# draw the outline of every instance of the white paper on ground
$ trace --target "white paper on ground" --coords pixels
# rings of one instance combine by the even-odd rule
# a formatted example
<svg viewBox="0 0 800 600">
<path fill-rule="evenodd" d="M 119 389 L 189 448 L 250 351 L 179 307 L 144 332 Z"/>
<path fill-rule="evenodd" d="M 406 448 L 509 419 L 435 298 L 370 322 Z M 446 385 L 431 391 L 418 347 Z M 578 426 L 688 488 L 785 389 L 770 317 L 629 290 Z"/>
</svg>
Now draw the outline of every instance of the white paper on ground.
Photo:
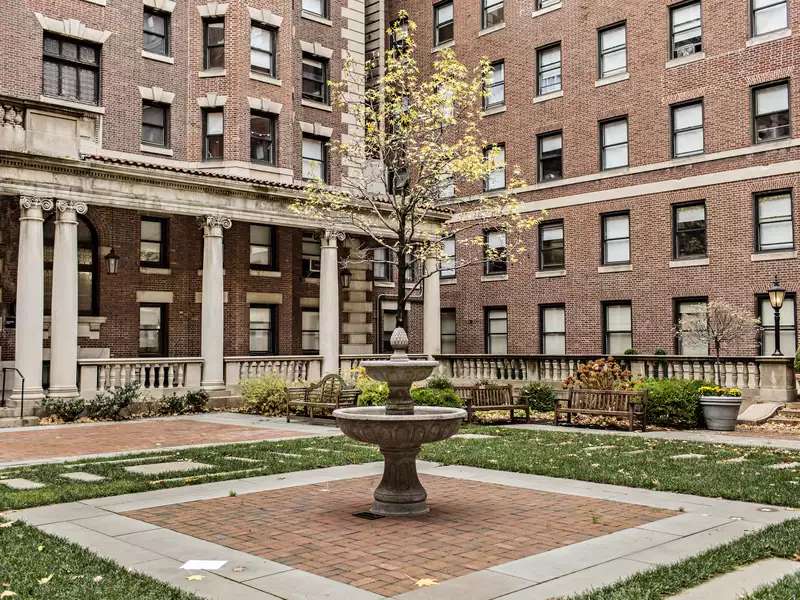
<svg viewBox="0 0 800 600">
<path fill-rule="evenodd" d="M 209 571 L 218 570 L 228 562 L 224 560 L 189 560 L 180 567 L 182 570 L 205 570 Z"/>
</svg>

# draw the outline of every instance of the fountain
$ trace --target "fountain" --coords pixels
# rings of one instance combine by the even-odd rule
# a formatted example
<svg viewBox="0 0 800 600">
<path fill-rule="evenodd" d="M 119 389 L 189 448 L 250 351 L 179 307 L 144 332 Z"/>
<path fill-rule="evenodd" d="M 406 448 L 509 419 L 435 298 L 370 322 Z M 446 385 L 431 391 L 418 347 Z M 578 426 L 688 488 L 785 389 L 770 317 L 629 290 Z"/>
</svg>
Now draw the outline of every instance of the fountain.
<svg viewBox="0 0 800 600">
<path fill-rule="evenodd" d="M 384 457 L 384 470 L 382 479 L 375 491 L 371 513 L 382 516 L 414 516 L 428 513 L 426 491 L 419 480 L 416 468 L 416 458 L 423 444 L 443 440 L 455 434 L 467 413 L 463 409 L 439 407 L 414 407 L 410 392 L 411 384 L 429 376 L 439 362 L 432 360 L 410 360 L 407 355 L 408 337 L 403 329 L 397 327 L 392 334 L 390 342 L 394 352 L 389 360 L 363 361 L 362 365 L 370 377 L 389 383 L 389 398 L 385 407 L 364 407 L 337 409 L 334 413 L 338 426 L 344 434 L 359 441 L 377 444 Z"/>
</svg>

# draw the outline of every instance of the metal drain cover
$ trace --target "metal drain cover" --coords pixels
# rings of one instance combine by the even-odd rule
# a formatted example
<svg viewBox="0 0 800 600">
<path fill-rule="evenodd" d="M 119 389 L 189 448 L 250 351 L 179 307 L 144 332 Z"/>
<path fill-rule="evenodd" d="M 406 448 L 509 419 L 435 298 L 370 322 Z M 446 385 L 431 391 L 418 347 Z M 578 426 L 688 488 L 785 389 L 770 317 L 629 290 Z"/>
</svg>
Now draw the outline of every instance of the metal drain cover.
<svg viewBox="0 0 800 600">
<path fill-rule="evenodd" d="M 384 518 L 384 515 L 379 515 L 372 513 L 368 511 L 353 513 L 353 516 L 364 519 L 369 520 L 375 520 Z"/>
</svg>

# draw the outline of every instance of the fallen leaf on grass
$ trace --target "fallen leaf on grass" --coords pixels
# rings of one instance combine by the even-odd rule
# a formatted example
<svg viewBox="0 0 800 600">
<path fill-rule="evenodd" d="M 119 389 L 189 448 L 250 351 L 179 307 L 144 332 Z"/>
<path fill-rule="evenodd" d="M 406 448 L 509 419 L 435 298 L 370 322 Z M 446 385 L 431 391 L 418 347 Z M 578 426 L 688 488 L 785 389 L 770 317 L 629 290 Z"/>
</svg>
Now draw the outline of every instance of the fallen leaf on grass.
<svg viewBox="0 0 800 600">
<path fill-rule="evenodd" d="M 37 551 L 39 552 L 42 552 L 44 549 L 44 545 L 40 545 L 37 547 Z"/>
<path fill-rule="evenodd" d="M 794 561 L 796 561 L 800 562 L 800 553 L 797 553 L 792 557 Z"/>
<path fill-rule="evenodd" d="M 14 521 L 7 521 L 9 522 L 0 523 L 0 528 L 7 528 L 11 527 L 14 523 Z"/>
<path fill-rule="evenodd" d="M 14 592 L 9 590 L 6 590 L 1 593 L 0 594 L 0 599 L 3 598 L 8 598 L 15 597 L 18 595 Z"/>
<path fill-rule="evenodd" d="M 38 581 L 39 585 L 44 585 L 50 582 L 50 581 L 53 577 L 55 575 L 51 573 L 49 576 L 42 578 L 41 577 Z"/>
<path fill-rule="evenodd" d="M 103 576 L 98 575 L 93 578 L 93 582 L 95 583 L 99 583 L 103 580 Z"/>
<path fill-rule="evenodd" d="M 437 580 L 430 578 L 424 578 L 416 581 L 417 588 L 418 587 L 428 587 L 438 585 L 438 584 Z"/>
<path fill-rule="evenodd" d="M 187 581 L 202 581 L 205 577 L 202 575 L 191 575 L 186 578 Z"/>
</svg>

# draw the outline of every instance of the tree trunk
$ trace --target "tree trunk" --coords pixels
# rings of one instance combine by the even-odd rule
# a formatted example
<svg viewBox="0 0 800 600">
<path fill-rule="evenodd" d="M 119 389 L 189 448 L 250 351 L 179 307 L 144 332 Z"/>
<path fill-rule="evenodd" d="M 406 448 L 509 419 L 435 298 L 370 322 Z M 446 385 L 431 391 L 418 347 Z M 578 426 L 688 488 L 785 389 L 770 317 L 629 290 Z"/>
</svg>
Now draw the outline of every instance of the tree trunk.
<svg viewBox="0 0 800 600">
<path fill-rule="evenodd" d="M 405 236 L 405 220 L 401 218 L 398 222 L 397 270 L 397 308 L 396 321 L 397 327 L 402 328 L 408 335 L 408 328 L 406 308 L 406 258 L 407 244 Z"/>
<path fill-rule="evenodd" d="M 720 345 L 719 341 L 714 341 L 715 353 L 715 367 L 716 381 L 716 385 L 722 386 L 721 362 L 720 361 Z"/>
</svg>

